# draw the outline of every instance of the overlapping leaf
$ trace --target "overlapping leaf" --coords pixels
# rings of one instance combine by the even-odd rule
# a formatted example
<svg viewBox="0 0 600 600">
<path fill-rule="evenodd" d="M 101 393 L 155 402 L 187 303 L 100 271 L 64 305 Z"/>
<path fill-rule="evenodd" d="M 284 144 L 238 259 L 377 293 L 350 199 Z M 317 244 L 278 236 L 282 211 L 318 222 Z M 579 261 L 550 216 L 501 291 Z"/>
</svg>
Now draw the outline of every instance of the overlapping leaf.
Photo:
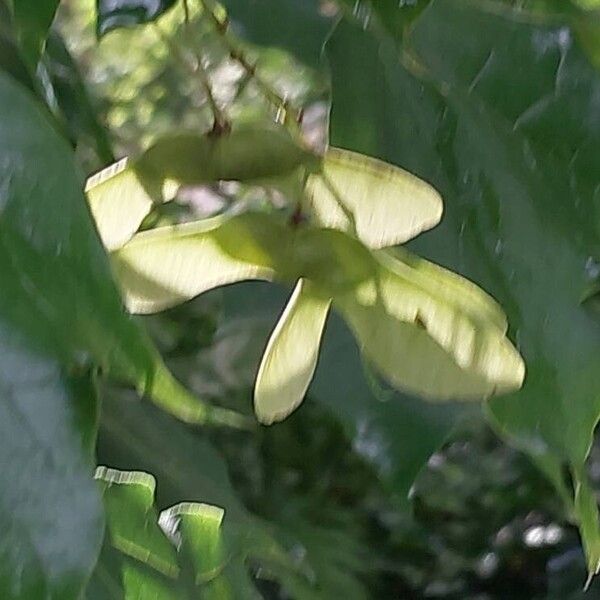
<svg viewBox="0 0 600 600">
<path fill-rule="evenodd" d="M 4 294 L 0 295 L 0 323 L 2 340 L 9 350 L 2 353 L 2 370 L 6 372 L 5 382 L 17 377 L 2 393 L 2 405 L 7 412 L 6 422 L 15 424 L 3 437 L 10 468 L 20 474 L 3 478 L 0 495 L 6 513 L 20 520 L 6 524 L 4 564 L 11 567 L 2 575 L 2 597 L 20 597 L 21 575 L 26 569 L 31 582 L 48 597 L 75 598 L 92 565 L 98 545 L 101 520 L 85 477 L 85 455 L 77 447 L 79 437 L 93 438 L 95 428 L 78 422 L 76 403 L 87 402 L 93 407 L 93 394 L 80 388 L 73 392 L 60 369 L 85 372 L 98 366 L 152 395 L 157 403 L 189 422 L 206 422 L 212 409 L 200 403 L 176 382 L 141 329 L 124 313 L 107 260 L 90 218 L 70 147 L 53 128 L 46 112 L 26 90 L 9 76 L 0 73 L 0 105 L 5 108 L 0 118 L 0 189 L 0 277 Z M 57 481 L 64 483 L 79 508 L 72 518 L 81 520 L 75 526 L 64 511 L 64 498 L 49 485 L 45 491 L 24 474 L 39 473 L 32 465 L 43 457 Z M 26 537 L 27 518 L 34 509 L 44 523 L 36 534 Z M 81 485 L 81 498 L 71 489 L 77 484 Z M 33 380 L 21 379 L 19 374 L 30 372 Z M 80 546 L 82 551 L 75 557 L 71 551 Z M 56 514 L 57 503 L 61 505 L 60 518 Z M 22 515 L 13 508 L 21 503 Z M 23 539 L 35 540 L 23 547 Z M 22 430 L 16 441 L 17 424 Z M 43 403 L 34 409 L 33 401 Z"/>
<path fill-rule="evenodd" d="M 95 390 L 87 375 L 66 376 L 56 361 L 28 349 L 18 333 L 5 326 L 4 321 L 0 316 L 0 524 L 3 532 L 0 538 L 0 596 L 7 600 L 44 597 L 71 600 L 77 598 L 95 563 L 103 532 L 103 516 L 98 494 L 90 476 L 97 423 Z"/>
<path fill-rule="evenodd" d="M 126 243 L 139 228 L 143 220 L 152 209 L 154 201 L 135 171 L 129 164 L 129 159 L 125 158 L 120 161 L 104 169 L 87 180 L 85 189 L 91 211 L 103 243 L 108 250 L 117 249 Z M 160 201 L 169 199 L 168 194 L 166 198 L 160 197 Z"/>
<path fill-rule="evenodd" d="M 110 572 L 111 576 L 122 581 L 122 596 L 125 600 L 147 596 L 153 588 L 155 596 L 182 599 L 199 596 L 224 600 L 234 597 L 225 573 L 229 558 L 223 547 L 220 528 L 224 513 L 223 509 L 214 506 L 198 503 L 179 504 L 162 512 L 160 516 L 154 505 L 155 481 L 151 475 L 141 472 L 128 472 L 100 467 L 95 474 L 102 486 L 107 519 L 109 545 L 121 555 L 117 572 L 112 568 Z M 191 573 L 186 571 L 191 563 Z"/>
<path fill-rule="evenodd" d="M 354 450 L 373 466 L 397 503 L 406 503 L 408 492 L 415 478 L 430 456 L 450 434 L 457 423 L 467 414 L 472 415 L 477 404 L 469 403 L 431 403 L 404 395 L 373 381 L 374 377 L 362 361 L 356 340 L 340 316 L 333 311 L 327 321 L 327 328 L 321 344 L 318 367 L 308 392 L 310 400 L 324 406 L 343 426 Z M 215 360 L 222 366 L 222 354 L 233 355 L 233 349 L 245 348 L 251 340 L 254 351 L 250 353 L 251 369 L 246 376 L 248 385 L 252 382 L 265 342 L 256 348 L 256 337 L 266 341 L 272 323 L 276 322 L 287 299 L 287 291 L 271 284 L 260 282 L 246 282 L 223 289 L 225 305 L 224 319 L 245 329 L 243 336 L 232 336 L 229 345 L 215 351 Z M 223 380 L 228 381 L 232 375 L 228 372 L 235 366 L 235 375 L 240 377 L 240 367 L 235 357 L 233 366 L 228 370 L 221 366 Z M 254 324 L 250 334 L 245 330 Z"/>
<path fill-rule="evenodd" d="M 285 551 L 283 543 L 290 541 L 276 524 L 266 523 L 246 510 L 232 486 L 224 460 L 201 432 L 194 432 L 150 406 L 144 407 L 134 399 L 126 400 L 107 397 L 104 403 L 98 450 L 99 461 L 123 469 L 143 470 L 154 474 L 158 482 L 156 506 L 160 509 L 180 502 L 182 498 L 218 506 L 226 511 L 221 527 L 223 558 L 216 561 L 221 567 L 212 575 L 222 575 L 231 587 L 233 598 L 242 600 L 260 598 L 253 584 L 252 567 L 258 565 L 263 579 L 275 580 L 290 596 L 302 598 L 322 598 L 319 581 L 312 579 L 312 554 L 294 558 Z M 209 557 L 205 554 L 201 557 L 191 557 L 201 584 L 205 584 L 214 565 L 210 567 L 205 562 Z M 109 562 L 110 555 L 105 551 L 104 564 L 109 573 L 115 573 L 115 566 Z M 190 532 L 181 521 L 180 532 L 184 539 Z M 213 547 L 213 557 L 219 558 L 219 551 Z M 174 580 L 170 579 L 170 588 L 174 589 Z M 163 517 L 162 522 L 169 523 L 169 519 Z M 155 513 L 151 519 L 156 522 Z"/>
</svg>

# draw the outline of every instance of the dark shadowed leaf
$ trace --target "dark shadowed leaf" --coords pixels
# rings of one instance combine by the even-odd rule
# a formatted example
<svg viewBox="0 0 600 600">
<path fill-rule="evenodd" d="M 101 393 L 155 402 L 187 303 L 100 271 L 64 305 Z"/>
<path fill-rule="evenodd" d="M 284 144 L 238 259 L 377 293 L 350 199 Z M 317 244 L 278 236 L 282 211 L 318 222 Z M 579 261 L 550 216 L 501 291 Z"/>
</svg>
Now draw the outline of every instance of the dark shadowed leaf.
<svg viewBox="0 0 600 600">
<path fill-rule="evenodd" d="M 60 0 L 13 0 L 15 24 L 20 45 L 26 60 L 30 67 L 34 70 L 43 51 L 47 36 Z"/>
<path fill-rule="evenodd" d="M 7 6 L 4 0 L 0 0 L 0 69 L 10 74 L 18 81 L 33 91 L 35 87 L 34 81 L 30 71 L 19 48 L 15 35 L 15 28 L 12 15 Z"/>
<path fill-rule="evenodd" d="M 93 104 L 77 66 L 59 33 L 53 30 L 49 33 L 43 60 L 43 64 L 48 74 L 54 97 L 69 133 L 70 138 L 78 145 L 83 145 L 92 149 L 100 164 L 107 164 L 114 160 L 112 149 L 107 131 L 100 122 L 97 111 L 97 107 Z"/>
<path fill-rule="evenodd" d="M 323 43 L 332 25 L 332 13 L 321 9 L 318 0 L 287 0 L 276 2 L 269 0 L 227 0 L 223 3 L 227 10 L 229 16 L 232 20 L 234 31 L 244 38 L 251 42 L 265 46 L 275 46 L 287 50 L 309 65 L 314 66 L 318 64 L 321 54 Z M 330 11 L 335 8 L 330 6 Z"/>
<path fill-rule="evenodd" d="M 154 20 L 176 4 L 178 0 L 97 0 L 97 32 L 99 36 L 103 35 L 114 29 L 125 27 L 132 27 L 141 24 L 150 22 Z"/>
<path fill-rule="evenodd" d="M 523 448 L 558 465 L 569 460 L 578 474 L 586 457 L 598 417 L 600 374 L 595 363 L 600 351 L 600 337 L 597 325 L 579 304 L 586 281 L 586 265 L 597 253 L 597 219 L 591 217 L 597 209 L 593 194 L 597 181 L 595 142 L 598 134 L 594 95 L 600 84 L 597 74 L 570 40 L 568 29 L 519 23 L 478 9 L 475 3 L 465 2 L 432 2 L 416 21 L 410 39 L 410 57 L 399 55 L 395 40 L 383 35 L 377 37 L 346 26 L 340 28 L 329 44 L 334 88 L 331 136 L 332 142 L 403 165 L 433 183 L 444 197 L 446 215 L 441 225 L 414 243 L 415 249 L 481 283 L 504 307 L 529 370 L 522 392 L 493 400 L 489 405 L 494 424 Z M 595 571 L 600 557 L 596 551 L 599 533 L 580 509 L 577 515 L 588 550 L 589 571 Z M 456 30 L 468 27 L 481 32 L 476 36 L 456 37 Z"/>
<path fill-rule="evenodd" d="M 182 406 L 176 396 L 187 398 L 181 417 L 193 420 L 204 420 L 207 412 L 173 380 L 145 335 L 123 310 L 103 252 L 88 211 L 71 150 L 50 125 L 46 113 L 22 87 L 5 74 L 0 74 L 0 105 L 5 107 L 0 117 L 0 278 L 3 290 L 0 300 L 0 322 L 5 349 L 0 358 L 2 374 L 2 410 L 8 412 L 1 422 L 7 429 L 2 436 L 4 463 L 0 485 L 4 519 L 2 597 L 22 597 L 19 585 L 37 586 L 30 597 L 75 598 L 95 561 L 101 534 L 101 521 L 94 490 L 89 486 L 87 456 L 94 434 L 94 418 L 84 422 L 77 417 L 77 403 L 93 412 L 92 390 L 65 381 L 54 361 L 59 359 L 67 369 L 77 369 L 92 361 L 142 389 L 158 391 L 158 402 L 177 412 Z M 28 520 L 36 514 L 35 532 L 27 534 Z M 88 441 L 85 453 L 78 444 L 83 436 Z"/>
<path fill-rule="evenodd" d="M 102 540 L 103 516 L 98 491 L 92 480 L 92 456 L 97 424 L 96 391 L 88 376 L 66 377 L 55 361 L 27 349 L 20 336 L 6 326 L 0 315 L 0 528 L 0 596 L 5 600 L 36 598 L 75 600 L 92 570 Z"/>
<path fill-rule="evenodd" d="M 123 583 L 122 562 L 122 557 L 116 549 L 111 545 L 109 535 L 105 533 L 105 537 L 102 546 L 99 558 L 91 577 L 86 587 L 84 596 L 85 600 L 126 600 Z"/>
</svg>

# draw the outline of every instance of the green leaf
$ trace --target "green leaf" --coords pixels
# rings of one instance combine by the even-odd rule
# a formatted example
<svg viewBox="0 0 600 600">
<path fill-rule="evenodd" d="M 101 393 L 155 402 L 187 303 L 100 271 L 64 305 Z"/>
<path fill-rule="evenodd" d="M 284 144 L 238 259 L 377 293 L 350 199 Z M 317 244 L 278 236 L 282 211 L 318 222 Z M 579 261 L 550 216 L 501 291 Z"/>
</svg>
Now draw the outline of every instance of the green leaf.
<svg viewBox="0 0 600 600">
<path fill-rule="evenodd" d="M 505 337 L 506 322 L 496 304 L 475 286 L 444 270 L 413 260 L 414 267 L 382 251 L 375 257 L 357 241 L 339 231 L 286 227 L 270 215 L 246 214 L 232 218 L 220 217 L 202 222 L 162 228 L 139 234 L 113 255 L 114 269 L 120 281 L 127 305 L 132 312 L 150 313 L 184 301 L 212 288 L 247 279 L 276 279 L 285 282 L 304 276 L 342 309 L 369 357 L 396 387 L 440 399 L 479 399 L 520 386 L 524 373 L 523 361 Z M 299 405 L 314 369 L 327 303 L 301 303 L 298 308 L 293 300 L 290 310 L 293 318 L 276 329 L 257 380 L 256 409 L 259 419 L 266 423 L 281 419 Z M 307 363 L 300 369 L 300 380 L 294 370 L 297 325 L 311 321 L 314 327 L 304 341 L 310 340 Z M 283 394 L 269 382 L 273 378 L 290 386 Z M 421 345 L 418 351 L 409 348 L 416 340 Z M 275 355 L 288 355 L 282 363 Z"/>
<path fill-rule="evenodd" d="M 573 0 L 574 3 L 581 8 L 587 11 L 591 11 L 600 9 L 600 0 Z"/>
<path fill-rule="evenodd" d="M 453 274 L 448 277 L 449 284 L 445 285 L 443 269 L 438 268 L 437 280 L 424 282 L 420 274 L 415 278 L 409 265 L 383 251 L 379 256 L 381 265 L 378 277 L 358 290 L 357 294 L 334 299 L 354 331 L 366 356 L 396 388 L 434 400 L 476 400 L 518 389 L 522 384 L 525 368 L 521 357 L 505 336 L 506 327 L 499 328 L 495 322 L 463 309 L 461 288 L 459 284 L 456 291 L 451 288 L 459 278 Z M 480 292 L 478 302 L 484 305 L 488 302 L 486 295 Z M 473 296 L 477 297 L 476 288 L 470 285 Z"/>
<path fill-rule="evenodd" d="M 146 564 L 167 577 L 177 578 L 180 570 L 177 562 L 175 550 L 159 526 L 157 512 L 154 508 L 155 480 L 151 475 L 141 472 L 125 472 L 98 466 L 96 477 L 102 484 L 109 531 L 112 545 L 122 553 Z"/>
<path fill-rule="evenodd" d="M 0 298 L 0 324 L 2 340 L 7 348 L 0 361 L 3 376 L 2 407 L 8 412 L 1 422 L 10 428 L 1 437 L 8 460 L 1 474 L 2 503 L 6 505 L 5 518 L 4 566 L 1 581 L 3 598 L 21 597 L 22 586 L 31 584 L 43 596 L 75 599 L 96 558 L 102 525 L 94 492 L 86 481 L 87 457 L 79 445 L 83 436 L 87 449 L 93 443 L 94 427 L 77 416 L 76 402 L 93 407 L 92 389 L 69 383 L 60 373 L 58 363 L 71 373 L 92 363 L 154 395 L 155 401 L 186 420 L 205 423 L 211 410 L 197 401 L 174 380 L 146 336 L 124 313 L 110 273 L 108 262 L 95 232 L 81 188 L 71 149 L 52 127 L 43 108 L 37 105 L 27 91 L 5 74 L 0 74 L 0 106 L 5 107 L 0 118 L 0 189 L 0 277 L 4 291 Z M 27 521 L 35 515 L 36 532 L 26 533 Z M 29 582 L 19 580 L 22 572 L 32 574 Z M 72 500 L 74 513 L 64 509 Z"/>
<path fill-rule="evenodd" d="M 81 76 L 79 69 L 60 34 L 52 29 L 48 36 L 45 51 L 38 69 L 45 68 L 54 98 L 70 137 L 78 146 L 83 145 L 87 148 L 91 148 L 99 160 L 99 164 L 105 164 L 115 161 L 107 131 L 100 122 L 98 111 L 86 89 L 86 84 Z"/>
<path fill-rule="evenodd" d="M 598 506 L 596 496 L 589 482 L 587 475 L 582 467 L 573 470 L 574 490 L 574 510 L 579 520 L 582 534 L 582 540 L 587 560 L 588 574 L 589 572 L 588 586 L 592 577 L 596 575 L 600 572 L 600 522 L 598 512 Z"/>
<path fill-rule="evenodd" d="M 314 585 L 305 575 L 306 559 L 295 560 L 285 552 L 282 545 L 283 537 L 275 525 L 266 523 L 252 514 L 243 506 L 230 481 L 226 463 L 200 431 L 191 432 L 188 428 L 151 407 L 144 407 L 134 399 L 105 397 L 103 404 L 102 421 L 98 446 L 98 460 L 119 469 L 132 469 L 152 472 L 157 480 L 157 504 L 159 508 L 171 506 L 185 498 L 192 502 L 201 502 L 222 507 L 226 513 L 221 528 L 222 541 L 225 552 L 223 569 L 217 569 L 217 573 L 224 576 L 233 591 L 232 598 L 243 600 L 259 598 L 247 569 L 249 564 L 258 565 L 268 574 L 271 563 L 279 567 L 276 579 L 287 591 L 291 581 L 307 595 L 314 590 Z M 191 547 L 191 561 L 195 571 L 194 580 L 205 571 Z"/>
<path fill-rule="evenodd" d="M 38 62 L 42 54 L 45 44 L 47 35 L 59 4 L 59 0 L 13 0 L 15 26 L 16 26 L 21 47 L 24 55 L 30 68 L 35 71 Z"/>
<path fill-rule="evenodd" d="M 99 558 L 91 578 L 86 587 L 84 594 L 85 600 L 125 600 L 125 594 L 123 582 L 122 565 L 122 558 L 118 551 L 111 546 L 109 535 L 105 535 Z"/>
<path fill-rule="evenodd" d="M 597 204 L 594 197 L 598 168 L 596 148 L 600 133 L 594 114 L 598 75 L 576 45 L 563 45 L 557 29 L 491 14 L 468 2 L 433 2 L 421 15 L 412 28 L 409 48 L 411 60 L 398 54 L 397 40 L 344 26 L 339 29 L 329 45 L 333 77 L 332 142 L 395 162 L 432 181 L 445 197 L 446 216 L 440 227 L 415 241 L 414 248 L 483 284 L 504 306 L 529 372 L 521 392 L 491 400 L 492 423 L 512 442 L 536 455 L 580 469 L 586 458 L 599 415 L 600 379 L 595 359 L 600 351 L 598 324 L 579 303 L 587 281 L 586 265 L 598 255 Z M 585 537 L 598 535 L 579 507 L 575 514 Z M 476 38 L 456 35 L 467 28 L 479 31 Z M 549 44 L 541 54 L 534 40 L 547 40 Z M 589 564 L 596 564 L 597 556 L 591 555 Z"/>
<path fill-rule="evenodd" d="M 202 597 L 226 600 L 232 598 L 226 578 L 219 573 L 227 567 L 227 557 L 221 547 L 220 527 L 224 511 L 217 507 L 204 504 L 190 503 L 179 504 L 159 514 L 154 505 L 155 479 L 149 473 L 116 470 L 99 467 L 95 473 L 104 490 L 104 499 L 107 515 L 110 544 L 122 555 L 120 565 L 113 563 L 109 574 L 114 581 L 123 581 L 123 595 L 125 599 L 146 597 L 178 599 Z M 191 579 L 187 578 L 189 563 L 192 568 Z M 159 523 L 167 532 L 170 537 L 165 534 Z"/>
<path fill-rule="evenodd" d="M 379 248 L 400 244 L 435 226 L 441 219 L 443 207 L 441 197 L 430 185 L 410 173 L 397 167 L 366 156 L 340 149 L 330 148 L 325 155 L 322 172 L 309 178 L 307 186 L 307 207 L 313 220 L 319 226 L 333 228 L 352 233 L 356 230 L 357 237 L 368 247 Z"/>
<path fill-rule="evenodd" d="M 23 85 L 34 92 L 36 87 L 31 73 L 22 55 L 15 37 L 15 27 L 12 14 L 4 0 L 0 0 L 0 70 L 7 72 Z"/>
<path fill-rule="evenodd" d="M 290 1 L 274 2 L 270 0 L 254 0 L 251 4 L 244 0 L 226 0 L 222 3 L 227 9 L 228 16 L 242 35 L 250 42 L 261 46 L 283 48 L 296 56 L 303 62 L 311 66 L 319 66 L 323 43 L 331 29 L 331 19 L 324 16 L 318 0 Z"/>
<path fill-rule="evenodd" d="M 96 4 L 97 12 L 97 32 L 100 37 L 115 29 L 125 27 L 131 27 L 153 21 L 176 4 L 178 0 L 97 0 Z"/>
<path fill-rule="evenodd" d="M 292 284 L 300 277 L 307 278 L 331 295 L 348 292 L 373 275 L 375 263 L 371 253 L 358 241 L 342 232 L 305 227 L 297 229 L 287 225 L 277 215 L 262 213 L 245 213 L 237 216 L 224 215 L 198 222 L 160 228 L 135 235 L 130 242 L 113 253 L 113 267 L 121 285 L 127 306 L 133 313 L 152 313 L 182 302 L 212 288 L 247 279 L 276 279 Z"/>
<path fill-rule="evenodd" d="M 165 409 L 194 422 L 206 422 L 211 409 L 195 399 L 176 382 L 163 364 L 159 354 L 141 328 L 124 313 L 118 293 L 112 279 L 110 268 L 89 214 L 71 149 L 51 126 L 43 109 L 37 106 L 23 89 L 6 76 L 0 74 L 0 106 L 12 107 L 0 120 L 0 135 L 3 141 L 0 166 L 0 183 L 6 191 L 0 205 L 0 275 L 5 293 L 0 298 L 0 317 L 23 333 L 36 349 L 57 357 L 67 366 L 93 361 L 117 378 L 135 385 L 140 392 L 147 393 Z"/>
<path fill-rule="evenodd" d="M 182 550 L 188 554 L 193 566 L 195 583 L 202 587 L 202 596 L 208 600 L 226 600 L 234 597 L 233 592 L 227 578 L 223 573 L 227 565 L 228 558 L 221 534 L 221 526 L 225 513 L 223 509 L 215 506 L 197 503 L 181 503 L 161 513 L 167 522 L 172 521 L 177 522 L 177 530 L 181 536 L 183 546 Z"/>
<path fill-rule="evenodd" d="M 329 309 L 330 299 L 322 297 L 314 290 L 309 281 L 299 279 L 293 293 L 268 342 L 259 368 L 254 391 L 254 407 L 258 420 L 267 425 L 284 419 L 300 405 L 306 393 L 316 368 L 322 334 Z"/>
<path fill-rule="evenodd" d="M 316 165 L 317 158 L 305 149 L 299 147 L 285 130 L 272 124 L 261 125 L 243 125 L 229 133 L 214 135 L 177 134 L 161 138 L 137 159 L 123 159 L 92 176 L 86 184 L 86 190 L 93 215 L 105 246 L 110 250 L 117 250 L 132 237 L 152 208 L 153 204 L 168 201 L 174 198 L 181 185 L 207 183 L 222 180 L 261 180 L 291 175 L 302 165 Z"/>
<path fill-rule="evenodd" d="M 5 325 L 4 320 L 0 314 L 0 526 L 2 530 L 0 541 L 0 595 L 3 599 L 42 598 L 73 600 L 77 598 L 95 563 L 102 539 L 103 519 L 99 495 L 91 478 L 92 456 L 97 426 L 96 393 L 89 376 L 66 376 L 55 361 L 32 351 L 23 344 L 21 337 Z"/>
<path fill-rule="evenodd" d="M 231 132 L 217 134 L 212 132 L 202 135 L 190 133 L 175 134 L 161 138 L 150 147 L 136 162 L 136 168 L 151 181 L 157 179 L 161 181 L 173 180 L 180 184 L 200 184 L 222 180 L 249 181 L 288 175 L 300 167 L 315 168 L 318 164 L 318 158 L 308 150 L 300 146 L 284 127 L 271 122 L 243 124 L 233 128 Z"/>
<path fill-rule="evenodd" d="M 218 217 L 200 222 L 161 228 L 138 234 L 127 244 L 113 254 L 113 265 L 121 286 L 127 308 L 134 313 L 153 313 L 178 304 L 212 288 L 247 279 L 273 279 L 279 240 L 285 235 L 285 230 L 276 226 L 273 220 L 256 215 L 248 214 L 231 219 L 227 217 Z"/>
</svg>

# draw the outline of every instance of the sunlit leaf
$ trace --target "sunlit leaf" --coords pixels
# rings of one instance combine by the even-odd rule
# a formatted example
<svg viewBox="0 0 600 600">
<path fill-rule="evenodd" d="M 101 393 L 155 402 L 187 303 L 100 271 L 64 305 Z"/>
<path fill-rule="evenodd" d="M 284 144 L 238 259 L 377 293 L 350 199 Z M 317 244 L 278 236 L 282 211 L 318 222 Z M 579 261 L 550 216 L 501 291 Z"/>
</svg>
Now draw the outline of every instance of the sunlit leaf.
<svg viewBox="0 0 600 600">
<path fill-rule="evenodd" d="M 574 3 L 580 7 L 585 10 L 596 10 L 600 9 L 600 0 L 573 0 Z"/>
<path fill-rule="evenodd" d="M 155 478 L 146 472 L 121 471 L 100 466 L 95 473 L 103 489 L 108 525 L 107 543 L 121 555 L 116 556 L 105 548 L 101 560 L 105 561 L 108 576 L 121 584 L 125 600 L 147 597 L 186 600 L 198 597 L 225 600 L 234 598 L 228 579 L 231 570 L 226 568 L 230 559 L 222 544 L 221 531 L 224 510 L 218 507 L 200 503 L 181 503 L 158 514 L 155 504 Z M 99 581 L 95 581 L 93 589 L 100 589 Z"/>
<path fill-rule="evenodd" d="M 230 133 L 215 135 L 177 134 L 161 138 L 137 159 L 124 159 L 102 170 L 87 181 L 86 191 L 91 209 L 103 242 L 108 250 L 115 250 L 127 242 L 137 230 L 155 202 L 165 202 L 173 199 L 180 185 L 209 183 L 221 180 L 260 181 L 291 175 L 301 166 L 313 167 L 318 159 L 308 151 L 300 147 L 284 129 L 268 124 L 261 126 L 241 126 Z M 296 176 L 287 185 L 296 186 Z"/>
<path fill-rule="evenodd" d="M 216 134 L 211 132 L 203 135 L 188 133 L 175 134 L 161 138 L 143 154 L 137 162 L 138 169 L 150 179 L 173 180 L 182 184 L 199 184 L 222 180 L 250 181 L 289 174 L 301 166 L 315 168 L 318 163 L 318 158 L 294 140 L 284 127 L 268 122 L 256 124 L 244 124 L 233 128 L 232 132 Z"/>
<path fill-rule="evenodd" d="M 353 233 L 355 227 L 358 238 L 369 247 L 378 248 L 400 244 L 435 226 L 440 220 L 443 208 L 441 197 L 434 188 L 414 175 L 400 168 L 361 154 L 330 147 L 324 159 L 322 172 L 309 177 L 307 188 L 308 207 L 312 219 L 320 226 L 334 228 Z"/>
<path fill-rule="evenodd" d="M 371 384 L 355 338 L 340 316 L 331 310 L 319 353 L 318 365 L 310 389 L 310 400 L 326 408 L 328 413 L 340 422 L 353 447 L 379 474 L 385 486 L 399 503 L 408 503 L 407 495 L 417 473 L 423 468 L 429 457 L 444 441 L 461 418 L 478 410 L 478 405 L 471 403 L 433 403 L 410 397 L 386 388 L 384 401 L 380 391 Z M 288 295 L 286 287 L 254 281 L 227 287 L 222 291 L 225 303 L 224 323 L 237 324 L 236 328 L 224 326 L 222 332 L 224 337 L 215 353 L 215 370 L 220 369 L 226 355 L 236 366 L 235 376 L 240 376 L 240 359 L 234 354 L 234 350 L 244 353 L 247 374 L 243 379 L 243 386 L 251 386 L 270 330 L 279 317 Z M 243 331 L 231 337 L 228 346 L 224 343 L 231 329 Z M 233 377 L 232 368 L 226 370 L 223 377 L 224 383 Z"/>
<path fill-rule="evenodd" d="M 497 324 L 477 317 L 461 309 L 461 294 L 451 291 L 457 275 L 450 275 L 450 286 L 443 287 L 441 267 L 438 274 L 438 285 L 423 285 L 421 276 L 413 277 L 411 267 L 387 254 L 380 254 L 381 266 L 379 277 L 360 288 L 356 296 L 347 296 L 338 300 L 341 310 L 356 335 L 365 355 L 396 388 L 435 400 L 476 400 L 518 389 L 522 384 L 525 370 L 523 361 Z M 437 286 L 445 291 L 437 295 Z"/>
<path fill-rule="evenodd" d="M 126 472 L 100 467 L 96 470 L 96 478 L 102 485 L 108 524 L 112 545 L 122 553 L 146 564 L 167 577 L 176 578 L 180 570 L 177 562 L 175 550 L 158 524 L 158 513 L 154 507 L 155 481 L 150 474 L 138 472 Z"/>
<path fill-rule="evenodd" d="M 254 391 L 254 408 L 259 421 L 267 425 L 284 419 L 300 405 L 312 379 L 317 363 L 321 340 L 330 304 L 330 299 L 322 297 L 314 290 L 309 281 L 299 279 L 294 291 L 269 340 L 260 365 Z"/>
<path fill-rule="evenodd" d="M 182 539 L 182 551 L 186 552 L 193 566 L 195 583 L 202 587 L 202 597 L 208 600 L 225 600 L 236 598 L 227 579 L 223 572 L 229 558 L 223 543 L 221 528 L 225 512 L 222 508 L 200 503 L 181 503 L 163 512 L 161 516 L 167 523 L 175 523 L 175 531 L 179 533 Z"/>
<path fill-rule="evenodd" d="M 404 252 L 405 262 L 387 252 L 371 253 L 352 237 L 338 231 L 287 227 L 270 215 L 246 214 L 231 218 L 219 217 L 207 221 L 157 229 L 139 234 L 113 254 L 114 269 L 119 279 L 127 305 L 132 312 L 145 313 L 155 312 L 184 301 L 212 288 L 247 279 L 279 280 L 285 282 L 301 277 L 311 281 L 343 308 L 366 351 L 395 386 L 412 392 L 442 399 L 477 399 L 520 387 L 524 373 L 522 361 L 505 337 L 506 322 L 497 304 L 473 284 Z M 298 405 L 312 376 L 328 302 L 307 302 L 300 285 L 271 340 L 257 381 L 256 410 L 260 420 L 268 422 L 282 418 Z M 289 370 L 299 365 L 295 353 L 308 341 L 313 350 L 304 355 L 309 361 L 299 369 L 301 377 Z M 424 346 L 417 352 L 408 350 L 415 335 Z M 295 336 L 302 330 L 308 335 L 298 344 Z M 284 394 L 278 386 L 285 382 L 290 387 Z"/>
<path fill-rule="evenodd" d="M 331 296 L 354 290 L 361 283 L 374 275 L 375 263 L 371 251 L 353 237 L 336 230 L 305 227 L 295 230 L 288 228 L 287 239 L 290 246 L 285 255 L 280 251 L 280 255 L 287 256 L 287 266 L 279 265 L 279 279 L 290 283 L 290 274 L 295 282 L 298 277 L 306 277 Z"/>
<path fill-rule="evenodd" d="M 195 504 L 202 502 L 221 507 L 225 510 L 225 517 L 219 529 L 222 536 L 224 559 L 214 574 L 223 575 L 234 592 L 232 598 L 242 600 L 260 598 L 247 567 L 251 564 L 267 567 L 270 561 L 277 562 L 280 567 L 278 582 L 287 590 L 287 581 L 292 578 L 301 583 L 304 594 L 313 589 L 313 583 L 304 577 L 305 560 L 292 560 L 281 544 L 280 531 L 249 512 L 242 503 L 230 480 L 226 463 L 202 431 L 193 431 L 151 406 L 144 406 L 133 398 L 128 400 L 106 396 L 103 403 L 102 423 L 98 448 L 99 461 L 123 469 L 143 470 L 151 473 L 157 478 L 157 505 L 169 507 L 186 499 Z M 194 579 L 206 583 L 206 569 L 201 565 L 209 563 L 211 558 L 203 554 L 202 559 L 194 554 L 195 544 L 186 549 L 186 561 L 178 561 L 181 568 L 184 562 L 194 567 Z M 182 522 L 172 520 L 166 512 L 160 522 L 169 531 L 187 538 L 188 534 Z M 213 566 L 217 566 L 218 552 L 212 555 Z M 172 589 L 175 580 L 169 579 Z M 185 544 L 192 542 L 184 539 Z"/>
<path fill-rule="evenodd" d="M 246 279 L 273 279 L 279 244 L 286 231 L 271 226 L 273 221 L 249 214 L 232 219 L 220 217 L 200 222 L 160 228 L 137 234 L 130 242 L 113 254 L 113 263 L 128 309 L 134 313 L 150 313 L 159 311 L 182 302 L 213 288 Z"/>
</svg>

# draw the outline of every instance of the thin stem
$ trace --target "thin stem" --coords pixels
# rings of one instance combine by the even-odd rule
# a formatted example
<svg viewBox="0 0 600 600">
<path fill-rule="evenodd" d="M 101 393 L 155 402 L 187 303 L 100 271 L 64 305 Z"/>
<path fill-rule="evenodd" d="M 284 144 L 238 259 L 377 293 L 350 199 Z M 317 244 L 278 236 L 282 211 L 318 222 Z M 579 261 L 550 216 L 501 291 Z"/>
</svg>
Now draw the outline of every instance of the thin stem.
<svg viewBox="0 0 600 600">
<path fill-rule="evenodd" d="M 203 64 L 201 55 L 194 53 L 194 64 L 191 64 L 189 59 L 185 55 L 177 44 L 161 30 L 159 26 L 155 23 L 155 29 L 162 41 L 166 44 L 176 57 L 181 65 L 193 75 L 199 76 L 204 91 L 214 119 L 213 130 L 214 133 L 221 133 L 229 129 L 228 120 L 216 101 L 207 71 Z M 189 15 L 186 10 L 186 32 L 189 33 L 189 21 L 187 21 Z"/>
<path fill-rule="evenodd" d="M 202 53 L 197 48 L 195 54 L 197 68 L 209 105 L 213 114 L 214 121 L 213 126 L 213 133 L 218 134 L 223 132 L 229 130 L 229 125 L 227 120 L 217 102 L 213 91 L 208 72 L 204 65 Z M 191 37 L 190 22 L 190 14 L 188 0 L 183 0 L 185 31 L 187 38 Z"/>
<path fill-rule="evenodd" d="M 203 63 L 201 56 L 197 56 L 197 71 L 204 89 L 206 96 L 214 118 L 213 132 L 216 134 L 221 133 L 229 129 L 229 124 L 223 112 L 216 101 L 210 81 L 209 75 Z"/>
<path fill-rule="evenodd" d="M 238 42 L 229 31 L 229 22 L 227 18 L 222 20 L 217 16 L 215 6 L 212 0 L 200 0 L 203 9 L 213 23 L 215 28 L 227 50 L 231 58 L 236 61 L 253 80 L 265 97 L 270 102 L 276 107 L 284 112 L 284 122 L 298 124 L 301 120 L 302 112 L 296 108 L 292 107 L 287 99 L 285 98 L 257 73 L 256 64 L 251 63 L 247 58 Z"/>
</svg>

